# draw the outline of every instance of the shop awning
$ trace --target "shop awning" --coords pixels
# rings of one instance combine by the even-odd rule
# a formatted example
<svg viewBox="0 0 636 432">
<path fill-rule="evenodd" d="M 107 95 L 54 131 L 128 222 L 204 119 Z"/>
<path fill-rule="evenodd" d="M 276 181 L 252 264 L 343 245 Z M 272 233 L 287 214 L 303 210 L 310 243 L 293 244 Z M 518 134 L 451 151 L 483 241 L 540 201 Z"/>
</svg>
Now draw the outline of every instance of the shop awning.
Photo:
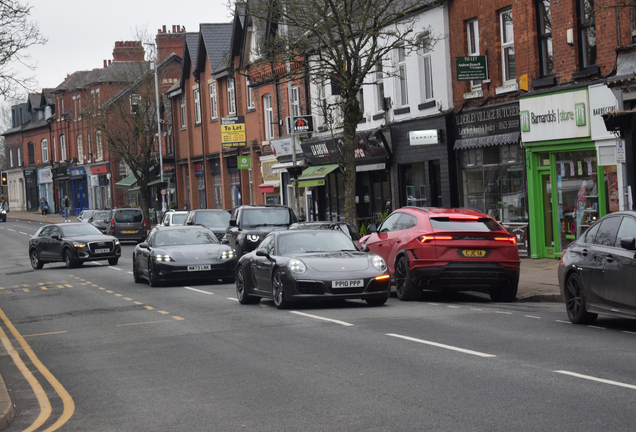
<svg viewBox="0 0 636 432">
<path fill-rule="evenodd" d="M 514 133 L 501 134 L 495 135 L 461 139 L 456 140 L 453 148 L 454 150 L 490 146 L 509 144 L 518 143 L 520 138 L 520 132 L 512 132 Z"/>
<path fill-rule="evenodd" d="M 280 181 L 278 180 L 271 180 L 269 181 L 265 181 L 263 184 L 259 185 L 259 192 L 262 193 L 275 193 L 275 189 L 280 187 Z"/>
<path fill-rule="evenodd" d="M 322 179 L 318 179 L 301 181 L 298 182 L 298 187 L 308 187 L 325 186 L 325 181 L 323 177 Z"/>
<path fill-rule="evenodd" d="M 339 164 L 330 164 L 326 165 L 322 165 L 314 166 L 304 169 L 302 173 L 298 178 L 299 181 L 302 181 L 316 179 L 321 179 L 339 167 Z"/>
<path fill-rule="evenodd" d="M 137 179 L 133 173 L 125 178 L 116 183 L 116 187 L 119 188 L 128 189 L 132 187 L 137 181 Z"/>
<path fill-rule="evenodd" d="M 148 183 L 147 186 L 152 186 L 157 184 L 162 183 L 161 179 L 158 179 L 154 180 Z M 164 184 L 166 181 L 164 177 L 164 179 Z"/>
</svg>

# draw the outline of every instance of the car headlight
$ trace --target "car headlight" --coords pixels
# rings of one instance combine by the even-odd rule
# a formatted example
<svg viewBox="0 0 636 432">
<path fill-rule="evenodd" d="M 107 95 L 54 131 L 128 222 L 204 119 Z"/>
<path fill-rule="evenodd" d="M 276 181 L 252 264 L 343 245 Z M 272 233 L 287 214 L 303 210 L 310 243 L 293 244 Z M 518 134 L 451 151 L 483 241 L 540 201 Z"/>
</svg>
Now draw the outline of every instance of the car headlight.
<svg viewBox="0 0 636 432">
<path fill-rule="evenodd" d="M 372 263 L 375 268 L 383 272 L 386 271 L 387 267 L 385 262 L 384 259 L 377 255 L 372 258 Z"/>
<path fill-rule="evenodd" d="M 116 246 L 119 246 L 120 245 L 120 241 L 118 240 L 116 240 L 115 243 Z"/>
<path fill-rule="evenodd" d="M 155 256 L 155 260 L 158 262 L 162 262 L 175 261 L 173 258 L 166 254 L 167 255 L 163 255 L 159 254 Z"/>
<path fill-rule="evenodd" d="M 220 259 L 224 259 L 222 260 L 229 259 L 233 259 L 235 255 L 233 250 L 223 250 L 220 254 Z"/>
<path fill-rule="evenodd" d="M 288 265 L 288 266 L 291 272 L 298 274 L 302 274 L 306 272 L 306 268 L 305 264 L 301 261 L 296 259 L 291 259 Z"/>
<path fill-rule="evenodd" d="M 259 241 L 260 238 L 259 235 L 247 235 L 247 240 L 253 242 L 255 242 Z"/>
<path fill-rule="evenodd" d="M 86 243 L 79 242 L 73 241 L 73 246 L 77 248 L 82 248 L 86 247 Z"/>
</svg>

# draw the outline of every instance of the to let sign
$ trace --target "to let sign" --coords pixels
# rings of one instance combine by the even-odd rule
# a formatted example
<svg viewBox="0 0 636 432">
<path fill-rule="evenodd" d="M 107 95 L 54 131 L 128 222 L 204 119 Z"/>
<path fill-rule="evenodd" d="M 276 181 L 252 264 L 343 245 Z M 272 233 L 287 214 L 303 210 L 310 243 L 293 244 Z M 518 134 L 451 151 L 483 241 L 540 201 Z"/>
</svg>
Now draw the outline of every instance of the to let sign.
<svg viewBox="0 0 636 432">
<path fill-rule="evenodd" d="M 246 137 L 244 116 L 236 116 L 232 117 L 221 117 L 221 139 L 223 148 L 237 148 L 246 146 Z"/>
<path fill-rule="evenodd" d="M 455 62 L 457 81 L 486 80 L 487 78 L 487 65 L 485 56 L 466 56 L 462 57 L 455 57 Z"/>
</svg>

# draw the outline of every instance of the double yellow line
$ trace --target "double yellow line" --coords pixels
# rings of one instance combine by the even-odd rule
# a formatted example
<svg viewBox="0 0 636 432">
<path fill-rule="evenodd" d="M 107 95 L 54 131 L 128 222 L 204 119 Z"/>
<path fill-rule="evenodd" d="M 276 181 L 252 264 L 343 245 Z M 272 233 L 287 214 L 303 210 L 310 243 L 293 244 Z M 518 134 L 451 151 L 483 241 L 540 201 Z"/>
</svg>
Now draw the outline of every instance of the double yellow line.
<svg viewBox="0 0 636 432">
<path fill-rule="evenodd" d="M 63 403 L 63 412 L 57 421 L 43 432 L 51 432 L 57 430 L 68 421 L 73 414 L 75 409 L 75 405 L 71 396 L 59 382 L 42 363 L 35 354 L 29 345 L 13 325 L 0 308 L 0 317 L 13 336 L 18 342 L 32 363 L 46 379 L 58 394 Z M 0 340 L 18 368 L 32 387 L 38 401 L 40 408 L 40 413 L 36 420 L 23 432 L 30 432 L 35 431 L 45 423 L 49 418 L 52 412 L 51 403 L 40 383 L 20 357 L 19 353 L 15 350 L 11 342 L 2 328 L 0 326 Z"/>
</svg>

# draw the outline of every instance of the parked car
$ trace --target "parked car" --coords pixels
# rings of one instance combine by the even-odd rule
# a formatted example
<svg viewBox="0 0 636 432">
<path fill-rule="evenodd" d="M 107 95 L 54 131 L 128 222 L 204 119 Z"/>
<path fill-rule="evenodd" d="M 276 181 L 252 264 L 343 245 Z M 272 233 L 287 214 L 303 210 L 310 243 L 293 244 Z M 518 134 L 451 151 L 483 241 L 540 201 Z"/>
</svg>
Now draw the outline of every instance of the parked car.
<svg viewBox="0 0 636 432">
<path fill-rule="evenodd" d="M 291 230 L 296 229 L 301 229 L 305 230 L 310 229 L 326 229 L 337 230 L 342 232 L 349 237 L 353 244 L 357 245 L 358 241 L 361 237 L 357 230 L 352 226 L 348 223 L 344 222 L 324 221 L 313 221 L 309 222 L 302 222 L 294 223 L 287 228 Z"/>
<path fill-rule="evenodd" d="M 220 279 L 226 283 L 233 283 L 236 263 L 234 252 L 229 246 L 221 244 L 212 231 L 202 226 L 163 226 L 159 225 L 153 229 L 149 235 L 148 240 L 137 245 L 133 253 L 133 279 L 138 284 L 142 278 L 147 279 L 150 285 L 154 287 L 165 281 L 184 281 L 196 279 Z"/>
<path fill-rule="evenodd" d="M 6 214 L 6 210 L 4 209 L 0 209 L 0 219 L 2 222 L 6 222 L 6 218 L 7 218 Z"/>
<path fill-rule="evenodd" d="M 257 303 L 262 298 L 271 298 L 279 309 L 285 308 L 294 301 L 311 300 L 364 299 L 370 306 L 380 306 L 386 302 L 390 294 L 390 279 L 385 262 L 380 256 L 358 250 L 346 235 L 334 230 L 287 230 L 270 232 L 256 249 L 240 258 L 236 272 L 236 282 L 237 298 L 241 304 Z"/>
<path fill-rule="evenodd" d="M 88 224 L 89 223 L 94 226 L 103 233 L 106 234 L 108 226 L 107 220 L 110 214 L 110 211 L 95 211 L 88 220 Z"/>
<path fill-rule="evenodd" d="M 92 215 L 94 214 L 95 210 L 84 210 L 82 211 L 81 211 L 77 218 L 77 222 L 83 222 L 87 223 Z"/>
<path fill-rule="evenodd" d="M 137 241 L 138 243 L 144 241 L 147 235 L 147 229 L 146 220 L 141 209 L 135 208 L 120 208 L 111 210 L 107 222 L 108 225 L 106 234 L 116 237 L 122 241 Z"/>
<path fill-rule="evenodd" d="M 558 271 L 558 276 L 560 291 L 565 300 L 566 311 L 570 320 L 578 324 L 591 323 L 601 314 L 623 317 L 636 318 L 636 292 L 633 285 L 636 280 L 636 211 L 621 211 L 606 215 L 589 227 L 587 231 L 564 249 Z"/>
<path fill-rule="evenodd" d="M 229 226 L 230 214 L 229 210 L 217 209 L 196 209 L 189 212 L 184 222 L 185 225 L 192 225 L 199 224 L 207 227 L 214 232 L 218 239 L 222 240 L 225 235 L 226 231 Z"/>
<path fill-rule="evenodd" d="M 451 291 L 475 291 L 489 293 L 493 301 L 511 302 L 515 300 L 518 286 L 520 263 L 515 237 L 510 234 L 493 218 L 476 210 L 460 208 L 429 208 L 405 207 L 392 212 L 377 230 L 372 223 L 369 228 L 372 233 L 361 238 L 359 245 L 366 244 L 370 251 L 382 256 L 386 261 L 396 287 L 397 296 L 401 300 L 417 300 L 424 290 Z"/>
<path fill-rule="evenodd" d="M 44 264 L 54 262 L 65 262 L 67 269 L 82 265 L 85 261 L 93 261 L 108 260 L 109 265 L 116 265 L 121 255 L 120 241 L 114 237 L 105 235 L 93 226 L 87 223 L 76 223 L 46 225 L 39 229 L 29 240 L 28 250 L 31 264 L 34 269 L 41 269 Z"/>
<path fill-rule="evenodd" d="M 293 223 L 297 222 L 297 218 L 292 209 L 286 206 L 278 205 L 243 205 L 233 209 L 231 215 L 224 239 L 235 251 L 238 258 L 255 249 L 267 234 L 274 230 L 284 230 Z"/>
<path fill-rule="evenodd" d="M 164 213 L 161 223 L 161 225 L 168 226 L 183 225 L 188 214 L 188 210 L 176 210 L 172 209 Z"/>
</svg>

